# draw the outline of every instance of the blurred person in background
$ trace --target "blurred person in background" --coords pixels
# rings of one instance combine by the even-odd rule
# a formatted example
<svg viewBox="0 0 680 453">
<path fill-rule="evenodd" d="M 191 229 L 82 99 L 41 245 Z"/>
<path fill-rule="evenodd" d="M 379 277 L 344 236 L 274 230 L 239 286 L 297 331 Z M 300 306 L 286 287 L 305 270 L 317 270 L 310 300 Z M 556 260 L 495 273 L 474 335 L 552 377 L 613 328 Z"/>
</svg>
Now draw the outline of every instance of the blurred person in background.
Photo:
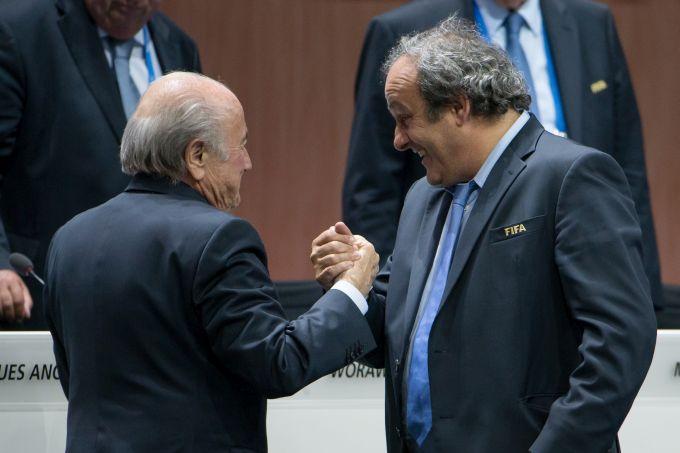
<svg viewBox="0 0 680 453">
<path fill-rule="evenodd" d="M 125 188 L 130 179 L 121 172 L 118 155 L 121 137 L 127 120 L 150 83 L 164 73 L 178 69 L 200 71 L 199 55 L 194 42 L 164 15 L 158 12 L 159 0 L 0 0 L 0 322 L 0 329 L 46 329 L 40 302 L 42 289 L 33 281 L 25 282 L 9 266 L 8 257 L 11 252 L 23 253 L 33 261 L 37 273 L 41 275 L 48 245 L 53 233 L 71 217 L 112 197 Z"/>
</svg>

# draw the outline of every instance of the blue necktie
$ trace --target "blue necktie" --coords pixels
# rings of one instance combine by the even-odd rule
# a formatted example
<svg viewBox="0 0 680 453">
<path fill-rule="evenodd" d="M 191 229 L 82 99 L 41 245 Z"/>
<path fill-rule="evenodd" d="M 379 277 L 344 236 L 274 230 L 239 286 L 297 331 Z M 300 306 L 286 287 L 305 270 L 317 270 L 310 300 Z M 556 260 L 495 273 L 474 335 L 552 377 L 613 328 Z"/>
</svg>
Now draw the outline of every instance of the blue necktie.
<svg viewBox="0 0 680 453">
<path fill-rule="evenodd" d="M 119 41 L 114 39 L 110 39 L 110 47 L 112 54 L 112 60 L 126 117 L 128 120 L 132 115 L 140 98 L 140 94 L 131 76 L 129 64 L 131 54 L 135 43 L 134 39 L 123 41 Z"/>
<path fill-rule="evenodd" d="M 442 301 L 443 294 L 462 223 L 465 206 L 470 195 L 477 187 L 473 180 L 468 183 L 457 185 L 453 193 L 453 200 L 448 215 L 446 232 L 442 235 L 437 262 L 433 264 L 431 288 L 413 340 L 407 384 L 407 428 L 412 438 L 421 446 L 428 434 L 432 426 L 432 417 L 428 365 L 428 345 L 431 328 Z"/>
<path fill-rule="evenodd" d="M 531 105 L 530 109 L 538 118 L 537 99 L 532 76 L 530 70 L 529 64 L 520 42 L 520 32 L 522 28 L 526 23 L 523 17 L 515 11 L 511 11 L 505 19 L 504 24 L 506 31 L 506 51 L 517 68 L 525 78 L 531 98 Z"/>
</svg>

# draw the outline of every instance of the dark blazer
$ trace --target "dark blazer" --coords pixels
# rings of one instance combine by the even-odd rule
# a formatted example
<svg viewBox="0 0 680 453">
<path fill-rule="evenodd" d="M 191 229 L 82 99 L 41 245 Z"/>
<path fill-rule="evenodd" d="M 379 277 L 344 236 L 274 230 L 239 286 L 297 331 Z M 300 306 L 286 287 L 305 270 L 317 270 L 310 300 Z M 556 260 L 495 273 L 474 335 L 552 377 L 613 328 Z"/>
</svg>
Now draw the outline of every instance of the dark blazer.
<svg viewBox="0 0 680 453">
<path fill-rule="evenodd" d="M 343 292 L 330 290 L 307 312 L 292 322 L 286 320 L 267 270 L 265 251 L 257 232 L 245 221 L 211 207 L 196 191 L 181 183 L 176 185 L 146 176 L 136 176 L 123 194 L 74 218 L 56 233 L 47 259 L 47 282 L 44 299 L 62 385 L 68 399 L 67 452 L 236 452 L 266 452 L 266 399 L 289 395 L 316 379 L 347 364 L 376 345 L 363 314 Z"/>
<path fill-rule="evenodd" d="M 44 259 L 50 239 L 57 229 L 76 214 L 101 203 L 121 192 L 130 179 L 120 171 L 119 144 L 126 121 L 115 76 L 108 66 L 97 29 L 80 0 L 1 0 L 0 5 L 0 183 L 0 268 L 7 268 L 9 252 L 22 252 L 34 261 L 38 273 L 42 273 Z M 149 23 L 150 32 L 163 72 L 178 69 L 200 71 L 197 49 L 191 39 L 162 14 L 156 14 Z M 33 329 L 45 328 L 40 302 L 40 290 L 35 283 L 27 281 L 36 304 L 31 320 L 17 327 Z"/>
<path fill-rule="evenodd" d="M 429 342 L 429 359 L 433 428 L 421 452 L 510 453 L 603 453 L 611 446 L 650 365 L 656 338 L 656 322 L 640 252 L 640 229 L 624 173 L 610 156 L 547 133 L 533 116 L 503 153 L 481 190 L 458 242 L 441 307 L 433 325 Z M 421 178 L 406 197 L 394 251 L 375 283 L 368 314 L 382 349 L 367 356 L 369 365 L 385 367 L 388 452 L 404 452 L 404 361 L 418 306 L 441 232 L 450 197 Z M 526 231 L 505 230 L 520 223 Z"/>
<path fill-rule="evenodd" d="M 545 25 L 555 65 L 570 138 L 586 145 L 603 151 L 613 156 L 623 169 L 631 189 L 642 228 L 643 260 L 652 291 L 652 298 L 657 309 L 662 307 L 662 291 L 659 262 L 648 190 L 639 114 L 627 67 L 611 13 L 605 5 L 585 0 L 540 0 Z M 392 144 L 395 124 L 386 107 L 380 66 L 389 50 L 402 35 L 430 28 L 454 12 L 467 19 L 473 20 L 472 0 L 431 0 L 410 3 L 374 18 L 369 25 L 359 65 L 355 90 L 355 111 L 342 199 L 343 217 L 351 229 L 363 235 L 374 244 L 380 255 L 386 258 L 392 250 L 396 235 L 395 229 L 406 193 L 413 182 L 424 175 L 424 170 L 415 154 L 395 152 Z M 608 88 L 593 94 L 591 84 L 604 80 Z"/>
</svg>

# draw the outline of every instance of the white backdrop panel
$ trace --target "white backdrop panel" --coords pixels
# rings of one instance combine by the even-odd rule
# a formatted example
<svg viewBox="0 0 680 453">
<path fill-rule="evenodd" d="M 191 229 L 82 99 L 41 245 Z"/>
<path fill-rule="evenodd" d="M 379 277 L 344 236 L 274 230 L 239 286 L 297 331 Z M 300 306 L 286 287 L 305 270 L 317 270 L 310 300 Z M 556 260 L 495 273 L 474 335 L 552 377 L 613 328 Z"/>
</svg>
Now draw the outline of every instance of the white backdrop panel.
<svg viewBox="0 0 680 453">
<path fill-rule="evenodd" d="M 322 451 L 326 453 L 385 453 L 383 410 L 384 380 L 380 371 L 353 364 L 342 370 L 319 380 L 291 397 L 269 401 L 268 431 L 270 453 L 302 453 Z M 63 452 L 65 444 L 67 405 L 55 374 L 51 338 L 47 332 L 14 333 L 0 331 L 0 451 L 10 453 L 50 453 Z M 654 359 L 646 380 L 636 401 L 620 432 L 623 453 L 678 453 L 680 449 L 680 331 L 659 331 Z"/>
</svg>

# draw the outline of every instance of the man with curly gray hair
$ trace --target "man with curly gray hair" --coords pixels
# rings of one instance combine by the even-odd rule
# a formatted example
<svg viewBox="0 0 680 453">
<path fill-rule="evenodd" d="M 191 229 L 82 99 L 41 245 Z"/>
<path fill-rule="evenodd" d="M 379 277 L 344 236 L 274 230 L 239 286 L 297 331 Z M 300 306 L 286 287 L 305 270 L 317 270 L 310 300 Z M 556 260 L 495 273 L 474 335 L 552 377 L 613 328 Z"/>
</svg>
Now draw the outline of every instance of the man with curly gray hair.
<svg viewBox="0 0 680 453">
<path fill-rule="evenodd" d="M 525 78 L 532 97 L 530 110 L 546 129 L 610 154 L 622 166 L 631 190 L 642 232 L 642 256 L 656 311 L 663 308 L 663 290 L 645 162 L 645 150 L 639 112 L 628 68 L 612 12 L 606 4 L 592 0 L 429 0 L 404 2 L 402 6 L 374 17 L 368 25 L 358 66 L 355 88 L 355 105 L 342 193 L 342 216 L 347 225 L 371 241 L 384 262 L 393 250 L 396 237 L 396 225 L 409 187 L 426 173 L 417 156 L 410 153 L 394 153 L 392 134 L 395 124 L 387 109 L 380 69 L 391 48 L 406 34 L 428 30 L 456 11 L 462 18 L 474 23 L 483 37 L 506 51 Z"/>
<path fill-rule="evenodd" d="M 385 95 L 390 112 L 395 119 L 394 146 L 398 151 L 415 151 L 426 170 L 426 177 L 416 182 L 408 193 L 399 222 L 395 249 L 372 286 L 368 314 L 379 348 L 364 358 L 369 365 L 385 368 L 388 452 L 515 452 L 556 453 L 617 451 L 616 435 L 650 366 L 656 335 L 655 317 L 641 256 L 641 231 L 624 173 L 611 156 L 547 132 L 528 110 L 531 102 L 525 82 L 502 51 L 484 42 L 473 28 L 457 18 L 450 18 L 434 29 L 400 39 L 385 64 Z M 340 222 L 333 231 L 323 233 L 314 241 L 312 258 L 320 283 L 329 288 L 336 276 L 327 269 L 344 261 L 352 243 L 352 232 Z"/>
</svg>

